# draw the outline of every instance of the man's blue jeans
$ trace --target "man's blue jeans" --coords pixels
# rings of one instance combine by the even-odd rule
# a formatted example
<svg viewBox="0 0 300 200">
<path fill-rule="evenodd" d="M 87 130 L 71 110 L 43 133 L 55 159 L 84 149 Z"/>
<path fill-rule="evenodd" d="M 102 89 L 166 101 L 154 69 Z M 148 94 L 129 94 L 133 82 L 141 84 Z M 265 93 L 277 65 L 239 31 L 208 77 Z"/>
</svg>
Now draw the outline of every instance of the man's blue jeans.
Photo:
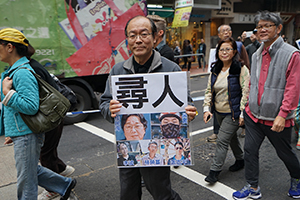
<svg viewBox="0 0 300 200">
<path fill-rule="evenodd" d="M 202 61 L 205 69 L 206 65 L 205 60 L 205 56 L 201 55 L 199 56 L 198 57 L 198 62 L 199 68 L 202 68 L 201 63 L 201 59 Z"/>
<path fill-rule="evenodd" d="M 51 191 L 64 195 L 72 180 L 71 178 L 67 178 L 55 173 L 52 171 L 39 165 L 38 164 L 40 153 L 41 148 L 43 145 L 44 138 L 44 134 L 36 134 L 32 133 L 27 135 L 15 137 L 11 138 L 14 144 L 14 153 L 16 165 L 17 173 L 17 190 L 18 200 L 36 200 L 38 192 L 38 185 L 45 188 L 50 191 Z"/>
</svg>

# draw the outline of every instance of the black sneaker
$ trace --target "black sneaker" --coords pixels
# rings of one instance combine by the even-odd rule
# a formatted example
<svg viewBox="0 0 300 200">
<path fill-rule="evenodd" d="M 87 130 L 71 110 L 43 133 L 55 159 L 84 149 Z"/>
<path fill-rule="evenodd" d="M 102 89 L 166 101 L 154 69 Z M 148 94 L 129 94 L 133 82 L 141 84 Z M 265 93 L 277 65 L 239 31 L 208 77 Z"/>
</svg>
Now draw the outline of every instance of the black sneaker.
<svg viewBox="0 0 300 200">
<path fill-rule="evenodd" d="M 67 200 L 69 197 L 72 190 L 76 185 L 77 183 L 76 179 L 72 179 L 71 183 L 67 189 L 64 195 L 64 196 L 61 197 L 60 200 Z"/>
<path fill-rule="evenodd" d="M 229 167 L 229 171 L 234 172 L 244 168 L 244 160 L 236 160 L 234 164 L 233 165 Z"/>
<path fill-rule="evenodd" d="M 216 171 L 210 170 L 209 174 L 205 179 L 205 181 L 211 184 L 213 184 L 218 181 L 218 175 L 219 175 L 221 171 Z"/>
</svg>

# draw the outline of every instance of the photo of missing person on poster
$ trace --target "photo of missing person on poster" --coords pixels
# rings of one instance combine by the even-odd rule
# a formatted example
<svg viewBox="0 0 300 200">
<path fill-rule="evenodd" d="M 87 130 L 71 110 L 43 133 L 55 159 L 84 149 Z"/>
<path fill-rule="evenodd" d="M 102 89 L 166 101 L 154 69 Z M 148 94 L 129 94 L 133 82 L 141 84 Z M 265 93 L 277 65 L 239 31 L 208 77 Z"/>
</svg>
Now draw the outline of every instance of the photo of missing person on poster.
<svg viewBox="0 0 300 200">
<path fill-rule="evenodd" d="M 122 140 L 136 140 L 151 139 L 150 115 L 151 114 L 125 114 L 123 115 L 118 115 L 115 119 L 115 127 L 116 139 L 117 141 Z"/>
<path fill-rule="evenodd" d="M 169 142 L 168 149 L 169 150 L 165 150 L 165 155 L 167 151 L 168 153 L 168 158 L 167 165 L 190 165 L 191 163 L 191 157 L 190 144 L 190 140 L 186 138 L 179 138 L 174 140 L 176 141 L 166 141 Z"/>
<path fill-rule="evenodd" d="M 192 165 L 190 139 L 188 136 L 188 119 L 185 112 L 163 112 L 161 113 L 119 115 L 115 123 L 116 128 L 117 144 L 118 167 L 141 167 L 173 165 Z"/>
<path fill-rule="evenodd" d="M 179 138 L 177 137 L 187 138 L 188 126 L 188 118 L 186 113 L 184 112 L 164 112 L 160 113 L 151 113 L 151 133 L 152 139 L 157 138 L 163 139 L 168 138 Z"/>
<path fill-rule="evenodd" d="M 163 157 L 161 154 L 160 145 L 160 141 L 158 140 L 142 140 L 144 141 L 140 141 L 142 152 L 143 154 L 141 160 L 141 165 L 144 166 L 160 166 L 165 164 L 164 161 Z M 147 150 L 146 148 L 147 146 Z"/>
<path fill-rule="evenodd" d="M 118 166 L 134 166 L 138 164 L 136 157 L 139 156 L 139 152 L 132 152 L 132 147 L 130 143 L 130 142 L 125 141 L 123 142 L 117 142 L 117 162 Z"/>
</svg>

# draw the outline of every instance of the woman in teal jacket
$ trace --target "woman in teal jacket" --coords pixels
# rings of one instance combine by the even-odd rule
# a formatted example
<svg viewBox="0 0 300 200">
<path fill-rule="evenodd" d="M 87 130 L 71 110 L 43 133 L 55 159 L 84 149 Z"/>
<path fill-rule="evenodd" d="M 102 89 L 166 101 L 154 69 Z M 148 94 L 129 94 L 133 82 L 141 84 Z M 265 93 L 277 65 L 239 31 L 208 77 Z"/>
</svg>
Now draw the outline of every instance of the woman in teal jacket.
<svg viewBox="0 0 300 200">
<path fill-rule="evenodd" d="M 37 200 L 38 184 L 50 191 L 57 192 L 62 196 L 60 200 L 65 200 L 69 197 L 71 190 L 76 186 L 76 179 L 67 178 L 55 173 L 48 169 L 38 165 L 39 157 L 44 138 L 44 134 L 36 134 L 31 131 L 22 119 L 19 113 L 23 113 L 27 115 L 32 115 L 36 114 L 39 108 L 39 93 L 37 81 L 33 75 L 26 69 L 20 69 L 22 66 L 32 70 L 26 57 L 28 42 L 24 35 L 16 29 L 8 28 L 0 30 L 0 61 L 8 63 L 10 67 L 6 71 L 2 73 L 1 80 L 2 81 L 1 94 L 2 105 L 0 123 L 0 135 L 6 135 L 5 145 L 13 142 L 17 173 L 17 192 L 18 200 Z"/>
</svg>

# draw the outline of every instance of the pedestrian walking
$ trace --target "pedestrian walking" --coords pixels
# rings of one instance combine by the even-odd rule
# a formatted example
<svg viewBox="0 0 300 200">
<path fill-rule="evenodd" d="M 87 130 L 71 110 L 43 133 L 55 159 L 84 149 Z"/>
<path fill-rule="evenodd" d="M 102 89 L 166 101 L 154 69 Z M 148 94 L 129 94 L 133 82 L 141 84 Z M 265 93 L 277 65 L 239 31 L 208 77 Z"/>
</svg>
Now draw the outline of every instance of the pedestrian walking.
<svg viewBox="0 0 300 200">
<path fill-rule="evenodd" d="M 62 133 L 64 124 L 63 120 L 57 127 L 52 130 L 45 133 L 44 143 L 41 149 L 40 160 L 41 165 L 63 176 L 69 177 L 76 170 L 72 166 L 66 165 L 58 156 L 58 152 L 57 150 Z M 28 51 L 27 56 L 30 65 L 39 76 L 53 87 L 58 90 L 59 90 L 58 86 L 55 81 L 46 69 L 36 60 L 31 58 L 34 53 L 35 53 L 35 49 L 28 43 Z M 50 200 L 60 195 L 55 192 L 49 191 L 45 189 L 38 196 L 38 200 Z"/>
<path fill-rule="evenodd" d="M 205 67 L 205 61 L 206 47 L 206 43 L 205 45 L 204 40 L 202 37 L 200 41 L 202 42 L 199 44 L 198 50 L 197 48 L 197 53 L 201 53 L 202 55 L 197 56 L 198 63 L 200 70 L 202 67 L 201 62 L 203 62 L 204 69 Z"/>
<path fill-rule="evenodd" d="M 260 46 L 261 45 L 257 38 L 257 30 L 255 29 L 254 28 L 253 33 L 250 37 L 250 39 L 252 43 L 246 46 L 246 51 L 247 51 L 250 63 L 250 67 L 252 63 L 252 56 Z"/>
<path fill-rule="evenodd" d="M 53 191 L 61 195 L 61 200 L 66 200 L 69 198 L 71 191 L 76 185 L 76 180 L 64 177 L 42 166 L 38 165 L 40 152 L 44 139 L 44 133 L 39 134 L 33 133 L 24 122 L 21 117 L 20 113 L 28 115 L 35 115 L 39 108 L 39 93 L 37 80 L 29 70 L 20 68 L 24 67 L 34 71 L 29 64 L 29 60 L 26 58 L 29 42 L 21 32 L 15 29 L 9 28 L 0 30 L 0 58 L 2 62 L 8 63 L 10 67 L 2 73 L 1 79 L 2 83 L 1 98 L 3 104 L 1 111 L 0 135 L 6 135 L 5 144 L 14 143 L 14 154 L 17 172 L 17 196 L 18 200 L 30 200 L 37 199 L 38 193 L 38 184 L 48 190 Z M 13 79 L 9 78 L 13 75 Z"/>
<path fill-rule="evenodd" d="M 136 16 L 128 21 L 124 31 L 127 38 L 129 48 L 133 54 L 128 60 L 119 63 L 114 66 L 110 72 L 110 76 L 123 74 L 146 73 L 167 72 L 180 71 L 180 67 L 175 63 L 161 56 L 157 51 L 153 50 L 154 42 L 154 38 L 157 30 L 153 21 L 149 18 L 142 16 Z M 121 189 L 120 200 L 126 200 L 141 199 L 142 192 L 141 185 L 141 178 L 142 176 L 147 189 L 154 199 L 164 199 L 181 200 L 180 196 L 171 188 L 170 173 L 170 167 L 159 167 L 124 168 L 119 168 L 119 174 Z M 119 101 L 112 99 L 109 81 L 107 81 L 105 92 L 100 99 L 100 105 L 99 107 L 104 118 L 113 123 L 114 119 L 122 106 Z M 196 107 L 190 105 L 185 108 L 190 121 L 196 116 Z"/>
<path fill-rule="evenodd" d="M 189 40 L 184 40 L 183 45 L 183 50 L 182 48 L 183 54 L 184 55 L 189 54 L 193 54 L 193 50 Z M 191 67 L 191 63 L 193 60 L 193 56 L 189 56 L 187 57 L 183 57 L 184 63 L 185 64 L 181 67 L 184 68 L 182 69 L 187 68 L 188 71 L 190 71 Z"/>
<path fill-rule="evenodd" d="M 237 48 L 240 58 L 242 65 L 246 65 L 249 70 L 250 68 L 250 64 L 247 52 L 242 42 L 240 41 L 235 41 L 237 46 Z M 219 40 L 223 40 L 227 38 L 232 37 L 232 30 L 230 26 L 226 24 L 224 24 L 218 27 L 218 37 L 221 39 Z M 207 137 L 207 141 L 209 142 L 213 142 L 216 141 L 220 126 L 216 118 L 214 118 L 213 125 L 213 133 L 211 136 Z M 242 129 L 242 132 L 244 132 L 244 129 Z"/>
<path fill-rule="evenodd" d="M 246 131 L 244 150 L 246 186 L 242 189 L 233 193 L 233 199 L 245 199 L 249 198 L 257 199 L 262 197 L 259 185 L 259 149 L 266 136 L 268 138 L 275 149 L 278 156 L 284 163 L 291 177 L 291 186 L 288 192 L 288 196 L 295 198 L 300 198 L 300 165 L 297 157 L 291 146 L 291 136 L 294 123 L 294 111 L 298 105 L 300 90 L 300 78 L 298 75 L 300 72 L 300 55 L 298 50 L 284 41 L 280 36 L 283 26 L 282 20 L 279 14 L 267 11 L 262 11 L 257 14 L 254 19 L 260 40 L 263 42 L 259 49 L 253 54 L 252 59 L 249 100 L 245 109 L 244 115 Z"/>
<path fill-rule="evenodd" d="M 237 136 L 237 131 L 240 126 L 244 125 L 244 120 L 242 112 L 244 110 L 249 92 L 249 71 L 247 67 L 240 64 L 236 43 L 232 37 L 220 41 L 216 50 L 216 56 L 217 60 L 212 68 L 208 81 L 203 107 L 203 119 L 206 124 L 211 117 L 215 117 L 220 125 L 215 153 L 209 174 L 204 180 L 212 184 L 218 181 L 218 177 L 222 169 L 227 153 L 230 144 L 230 146 L 236 160 L 234 164 L 228 169 L 233 172 L 240 170 L 244 167 L 243 151 Z"/>
<path fill-rule="evenodd" d="M 175 46 L 173 52 L 174 52 L 174 56 L 179 56 L 181 54 L 181 50 L 179 46 L 179 42 L 177 40 L 176 42 L 175 40 L 174 45 Z M 178 57 L 176 58 L 174 58 L 176 63 L 179 65 L 180 61 L 180 58 Z"/>
</svg>

